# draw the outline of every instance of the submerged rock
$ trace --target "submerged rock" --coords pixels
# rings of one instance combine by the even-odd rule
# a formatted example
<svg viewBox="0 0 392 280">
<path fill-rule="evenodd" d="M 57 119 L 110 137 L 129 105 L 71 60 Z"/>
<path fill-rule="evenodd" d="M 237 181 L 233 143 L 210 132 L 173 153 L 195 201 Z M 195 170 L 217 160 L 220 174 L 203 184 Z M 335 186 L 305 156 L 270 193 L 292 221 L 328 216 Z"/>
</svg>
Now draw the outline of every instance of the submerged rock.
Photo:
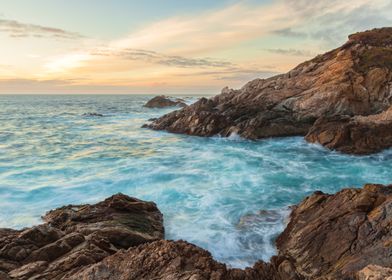
<svg viewBox="0 0 392 280">
<path fill-rule="evenodd" d="M 157 108 L 172 107 L 176 106 L 185 107 L 187 106 L 183 99 L 177 98 L 173 98 L 162 95 L 158 96 L 156 96 L 148 101 L 144 106 L 144 107 L 153 108 Z"/>
<path fill-rule="evenodd" d="M 84 113 L 83 116 L 88 117 L 104 117 L 104 115 L 99 113 L 94 112 L 90 112 L 88 113 Z"/>
<path fill-rule="evenodd" d="M 153 203 L 145 202 L 119 194 L 94 205 L 68 206 L 49 212 L 45 217 L 45 224 L 20 231 L 8 229 L 0 229 L 0 279 L 67 279 L 80 280 L 139 279 L 194 280 L 199 279 L 234 280 L 263 280 L 340 279 L 350 280 L 359 279 L 391 279 L 392 272 L 392 186 L 366 185 L 361 189 L 345 189 L 333 195 L 316 192 L 294 207 L 287 227 L 277 240 L 278 255 L 271 258 L 270 262 L 258 261 L 253 267 L 244 269 L 232 269 L 214 260 L 209 252 L 184 241 L 168 241 L 163 239 L 162 215 Z M 277 219 L 276 213 L 260 212 L 261 216 L 272 223 Z M 246 217 L 245 223 L 253 218 Z"/>
<path fill-rule="evenodd" d="M 297 135 L 306 136 L 317 120 L 323 119 L 324 121 L 333 116 L 367 116 L 377 114 L 388 109 L 392 103 L 392 28 L 383 28 L 359 33 L 349 36 L 348 42 L 341 47 L 314 58 L 299 65 L 288 73 L 265 79 L 257 79 L 250 82 L 238 90 L 224 88 L 221 94 L 209 99 L 203 98 L 184 109 L 166 114 L 146 127 L 158 130 L 166 130 L 170 132 L 202 136 L 210 136 L 218 134 L 222 136 L 228 136 L 234 133 L 246 138 L 255 139 L 277 136 L 292 136 Z M 370 151 L 376 151 L 392 145 L 388 143 Z M 317 142 L 317 136 L 306 138 Z M 374 137 L 384 138 L 384 134 L 378 134 Z M 376 140 L 374 144 L 383 143 L 383 140 Z M 356 153 L 358 149 L 354 148 L 349 152 Z M 346 143 L 353 146 L 355 141 Z M 313 134 L 317 133 L 318 129 L 313 129 Z M 347 149 L 338 149 L 346 153 Z M 326 145 L 331 148 L 335 147 Z"/>
</svg>

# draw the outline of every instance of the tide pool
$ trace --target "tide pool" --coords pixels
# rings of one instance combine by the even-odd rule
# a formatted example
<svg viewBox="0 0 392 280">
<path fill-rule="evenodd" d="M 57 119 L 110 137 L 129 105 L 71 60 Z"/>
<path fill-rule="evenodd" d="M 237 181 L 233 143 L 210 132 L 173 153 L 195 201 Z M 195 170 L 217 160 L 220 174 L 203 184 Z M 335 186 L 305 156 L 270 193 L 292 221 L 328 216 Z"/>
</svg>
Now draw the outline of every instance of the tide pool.
<svg viewBox="0 0 392 280">
<path fill-rule="evenodd" d="M 126 95 L 96 95 L 70 96 L 52 95 L 10 96 L 0 95 L 0 206 L 0 227 L 22 228 L 40 223 L 40 216 L 50 209 L 67 204 L 93 203 L 119 192 L 142 199 L 155 201 L 164 215 L 166 235 L 167 239 L 183 239 L 196 244 L 210 251 L 216 259 L 235 267 L 251 266 L 258 259 L 268 260 L 276 252 L 272 241 L 285 227 L 290 205 L 295 204 L 316 190 L 333 193 L 345 187 L 360 187 L 366 183 L 392 183 L 392 150 L 369 156 L 351 156 L 329 151 L 317 145 L 306 143 L 301 137 L 279 138 L 256 141 L 243 140 L 237 137 L 223 138 L 218 137 L 206 138 L 172 134 L 140 128 L 148 119 L 159 116 L 174 109 L 149 109 L 141 106 L 152 96 Z M 187 102 L 194 102 L 198 97 L 188 97 Z M 98 113 L 104 116 L 83 115 L 89 113 Z"/>
</svg>

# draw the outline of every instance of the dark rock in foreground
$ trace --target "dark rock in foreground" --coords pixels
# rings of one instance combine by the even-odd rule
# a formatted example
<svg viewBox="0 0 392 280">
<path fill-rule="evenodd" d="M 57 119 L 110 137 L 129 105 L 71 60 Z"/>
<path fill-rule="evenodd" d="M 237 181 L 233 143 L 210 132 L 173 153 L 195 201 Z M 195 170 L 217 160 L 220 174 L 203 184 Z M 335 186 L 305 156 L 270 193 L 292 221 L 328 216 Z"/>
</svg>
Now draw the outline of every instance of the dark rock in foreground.
<svg viewBox="0 0 392 280">
<path fill-rule="evenodd" d="M 294 207 L 287 227 L 277 240 L 279 255 L 272 258 L 269 264 L 259 260 L 252 268 L 243 269 L 231 269 L 213 259 L 209 252 L 184 241 L 169 241 L 163 240 L 162 216 L 154 204 L 138 200 L 122 195 L 117 195 L 95 205 L 64 207 L 50 212 L 45 216 L 46 224 L 21 231 L 6 229 L 0 229 L 0 279 L 24 279 L 119 280 L 138 279 L 195 280 L 199 279 L 234 280 L 257 280 L 343 279 L 348 280 L 390 279 L 392 273 L 392 186 L 367 185 L 362 189 L 345 189 L 333 195 L 317 192 L 303 200 L 299 205 Z"/>
<path fill-rule="evenodd" d="M 169 97 L 162 95 L 160 96 L 156 96 L 147 102 L 144 106 L 144 107 L 151 108 L 157 108 L 172 107 L 176 106 L 185 107 L 187 106 L 184 100 L 177 98 L 173 99 Z"/>
<path fill-rule="evenodd" d="M 265 79 L 256 79 L 246 84 L 243 88 L 236 90 L 225 88 L 221 94 L 209 99 L 204 98 L 184 109 L 166 114 L 146 127 L 158 130 L 166 130 L 170 132 L 202 136 L 210 136 L 215 135 L 228 136 L 233 133 L 249 139 L 258 139 L 267 137 L 305 135 L 312 131 L 313 136 L 306 138 L 312 141 L 318 141 L 318 129 L 312 128 L 314 124 L 320 125 L 321 120 L 328 126 L 328 130 L 335 130 L 334 126 L 339 124 L 334 121 L 327 123 L 330 117 L 350 116 L 349 117 L 374 115 L 387 110 L 392 104 L 392 28 L 382 28 L 350 35 L 348 42 L 341 47 L 331 51 L 299 65 L 288 73 Z M 322 144 L 346 152 L 357 153 L 374 152 L 391 146 L 390 142 L 382 139 L 392 137 L 392 130 L 388 129 L 385 133 L 374 135 L 380 139 L 371 141 L 375 146 L 365 151 L 351 146 L 359 145 L 356 133 L 351 137 L 346 138 L 344 147 Z M 367 130 L 369 126 L 361 126 L 361 130 L 371 137 L 372 131 Z M 355 126 L 357 122 L 351 122 L 351 126 Z M 389 127 L 392 121 L 387 119 Z M 386 142 L 390 144 L 379 144 Z"/>
<path fill-rule="evenodd" d="M 371 264 L 388 267 L 392 267 L 392 233 L 391 229 L 392 223 L 392 186 L 372 185 L 365 185 L 363 189 L 345 189 L 334 195 L 325 194 L 317 192 L 304 200 L 292 212 L 289 223 L 285 231 L 278 237 L 277 244 L 280 254 L 292 260 L 297 272 L 307 279 L 354 279 L 358 271 Z"/>
<path fill-rule="evenodd" d="M 47 223 L 20 231 L 5 229 L 0 229 L 0 271 L 8 274 L 11 279 L 46 279 L 50 280 L 59 279 L 67 279 L 83 267 L 100 261 L 106 257 L 111 255 L 120 249 L 124 249 L 141 244 L 163 238 L 164 232 L 162 215 L 154 203 L 141 201 L 121 194 L 117 194 L 95 205 L 66 206 L 47 213 L 42 219 Z"/>
</svg>

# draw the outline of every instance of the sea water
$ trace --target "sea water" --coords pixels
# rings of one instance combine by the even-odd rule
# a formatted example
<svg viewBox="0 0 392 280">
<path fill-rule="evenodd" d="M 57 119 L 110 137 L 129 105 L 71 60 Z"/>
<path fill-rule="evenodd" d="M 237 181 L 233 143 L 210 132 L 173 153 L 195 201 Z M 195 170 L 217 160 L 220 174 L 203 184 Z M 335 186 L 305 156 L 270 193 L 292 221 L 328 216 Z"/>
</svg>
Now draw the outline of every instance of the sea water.
<svg viewBox="0 0 392 280">
<path fill-rule="evenodd" d="M 366 183 L 380 183 L 387 184 L 392 182 L 392 150 L 369 156 L 350 156 L 327 150 L 317 145 L 306 143 L 302 137 L 278 138 L 256 141 L 248 141 L 235 136 L 228 138 L 213 137 L 207 138 L 173 134 L 141 128 L 148 120 L 175 109 L 149 109 L 142 106 L 152 96 L 128 95 L 42 95 L 16 96 L 0 95 L 0 227 L 22 228 L 40 223 L 40 216 L 50 209 L 68 204 L 94 203 L 119 192 L 142 199 L 156 202 L 163 214 L 167 239 L 184 239 L 210 251 L 216 259 L 234 267 L 248 267 L 259 259 L 268 260 L 275 252 L 274 239 L 284 229 L 289 212 L 289 206 L 297 203 L 317 189 L 331 194 L 345 187 L 359 187 Z M 187 98 L 188 103 L 195 101 L 197 97 Z"/>
</svg>

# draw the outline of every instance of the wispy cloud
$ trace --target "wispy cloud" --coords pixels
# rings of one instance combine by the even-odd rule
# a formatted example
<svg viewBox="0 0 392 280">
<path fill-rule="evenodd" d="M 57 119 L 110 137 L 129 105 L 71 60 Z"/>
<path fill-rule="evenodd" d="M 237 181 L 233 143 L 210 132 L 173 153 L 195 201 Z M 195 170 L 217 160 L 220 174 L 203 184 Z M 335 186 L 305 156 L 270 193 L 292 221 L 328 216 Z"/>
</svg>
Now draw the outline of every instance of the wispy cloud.
<svg viewBox="0 0 392 280">
<path fill-rule="evenodd" d="M 291 28 L 285 28 L 281 29 L 275 30 L 272 32 L 277 35 L 285 37 L 302 38 L 307 38 L 308 36 L 308 34 L 304 32 L 295 31 Z"/>
<path fill-rule="evenodd" d="M 378 27 L 389 26 L 392 24 L 392 13 L 391 15 L 392 4 L 392 0 L 350 0 L 344 1 L 336 0 L 324 1 L 302 0 L 284 0 L 293 13 L 298 19 L 298 24 L 294 25 L 288 30 L 284 30 L 280 34 L 284 36 L 306 34 L 305 38 L 309 38 L 315 42 L 319 42 L 319 44 L 324 44 L 324 48 L 329 48 L 334 47 L 346 40 L 347 36 L 352 33 Z"/>
<path fill-rule="evenodd" d="M 371 28 L 392 24 L 392 0 L 320 0 L 277 0 L 273 1 L 239 1 L 235 4 L 218 9 L 191 14 L 178 15 L 147 23 L 129 33 L 114 39 L 103 39 L 83 38 L 80 34 L 60 29 L 10 20 L 0 19 L 0 31 L 11 37 L 30 37 L 36 48 L 23 44 L 15 45 L 19 41 L 8 38 L 2 45 L 4 53 L 14 53 L 14 46 L 18 47 L 14 65 L 8 54 L 3 55 L 2 63 L 13 65 L 15 75 L 4 69 L 1 77 L 27 77 L 26 81 L 21 80 L 7 81 L 8 86 L 15 88 L 18 83 L 27 87 L 38 88 L 43 87 L 59 89 L 77 88 L 81 90 L 112 87 L 123 90 L 134 89 L 142 90 L 146 88 L 182 89 L 209 88 L 217 89 L 226 85 L 237 87 L 251 79 L 259 77 L 266 77 L 287 71 L 307 58 L 342 44 L 351 33 Z M 41 38 L 68 39 L 66 40 L 52 40 L 43 47 L 42 40 L 32 40 L 36 37 Z M 26 65 L 26 54 L 29 58 L 31 63 Z M 40 79 L 35 84 L 33 79 Z"/>
<path fill-rule="evenodd" d="M 70 32 L 62 29 L 44 26 L 33 24 L 24 23 L 14 20 L 0 19 L 0 32 L 7 33 L 10 37 L 19 38 L 31 37 L 40 38 L 44 38 L 67 39 L 78 39 L 84 37 L 78 33 L 74 32 Z"/>
<path fill-rule="evenodd" d="M 316 55 L 315 53 L 307 50 L 291 49 L 282 49 L 279 48 L 275 49 L 265 49 L 267 52 L 284 55 L 298 56 L 303 57 L 312 57 Z"/>
<path fill-rule="evenodd" d="M 122 49 L 107 49 L 103 48 L 91 52 L 90 54 L 94 56 L 119 57 L 128 60 L 140 60 L 155 64 L 159 64 L 169 66 L 189 68 L 195 67 L 199 68 L 210 67 L 228 67 L 233 65 L 231 62 L 209 58 L 190 58 L 182 56 L 168 55 L 149 50 L 135 49 L 130 48 Z"/>
</svg>

